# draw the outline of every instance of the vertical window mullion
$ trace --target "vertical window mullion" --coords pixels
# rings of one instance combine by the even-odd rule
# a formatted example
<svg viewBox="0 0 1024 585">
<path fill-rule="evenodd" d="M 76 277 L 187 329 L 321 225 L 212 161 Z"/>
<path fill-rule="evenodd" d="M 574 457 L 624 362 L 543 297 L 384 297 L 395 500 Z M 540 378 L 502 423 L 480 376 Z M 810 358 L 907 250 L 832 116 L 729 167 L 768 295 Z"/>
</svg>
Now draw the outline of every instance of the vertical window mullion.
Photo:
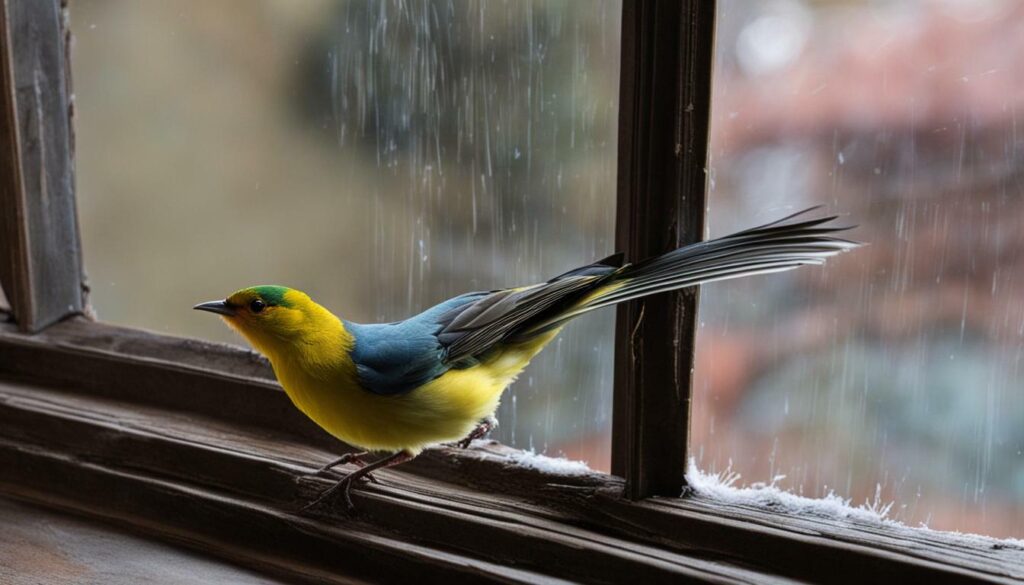
<svg viewBox="0 0 1024 585">
<path fill-rule="evenodd" d="M 710 0 L 638 0 L 623 3 L 616 246 L 633 262 L 703 238 L 706 201 L 706 169 L 713 56 L 715 2 Z M 635 499 L 656 495 L 679 496 L 684 484 L 698 297 L 697 288 L 646 298 L 620 306 L 617 312 L 612 462 L 613 473 L 626 479 L 626 496 Z"/>
<path fill-rule="evenodd" d="M 81 312 L 84 304 L 80 247 L 75 204 L 67 69 L 62 10 L 59 0 L 0 0 L 0 169 L 0 281 L 9 300 L 14 317 L 22 331 L 37 331 L 69 315 Z"/>
</svg>

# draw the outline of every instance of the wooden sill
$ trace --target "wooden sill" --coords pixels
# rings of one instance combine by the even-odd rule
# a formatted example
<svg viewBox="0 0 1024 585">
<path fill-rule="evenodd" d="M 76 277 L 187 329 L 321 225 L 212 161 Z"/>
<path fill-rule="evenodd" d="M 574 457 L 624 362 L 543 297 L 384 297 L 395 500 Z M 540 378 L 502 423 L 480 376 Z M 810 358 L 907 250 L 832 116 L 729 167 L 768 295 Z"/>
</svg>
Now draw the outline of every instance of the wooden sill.
<svg viewBox="0 0 1024 585">
<path fill-rule="evenodd" d="M 654 498 L 634 503 L 622 498 L 622 481 L 607 475 L 552 476 L 514 466 L 504 446 L 470 450 L 436 449 L 399 470 L 380 473 L 381 483 L 353 491 L 359 514 L 300 514 L 296 510 L 330 482 L 311 471 L 342 451 L 342 446 L 300 416 L 271 378 L 266 363 L 243 350 L 73 319 L 31 337 L 0 326 L 0 491 L 34 502 L 96 516 L 280 575 L 314 581 L 339 582 L 423 577 L 430 573 L 461 578 L 532 582 L 551 578 L 596 582 L 694 579 L 721 582 L 808 580 L 845 583 L 917 581 L 940 582 L 1011 582 L 1024 576 L 1024 549 L 968 545 L 944 534 L 892 530 L 884 526 L 789 515 L 722 504 L 697 498 Z"/>
<path fill-rule="evenodd" d="M 89 521 L 78 517 L 0 498 L 0 581 L 6 585 L 37 585 L 41 583 L 125 585 L 176 583 L 215 585 L 285 585 L 288 581 L 271 578 L 195 551 L 169 545 L 123 531 L 103 523 Z"/>
</svg>

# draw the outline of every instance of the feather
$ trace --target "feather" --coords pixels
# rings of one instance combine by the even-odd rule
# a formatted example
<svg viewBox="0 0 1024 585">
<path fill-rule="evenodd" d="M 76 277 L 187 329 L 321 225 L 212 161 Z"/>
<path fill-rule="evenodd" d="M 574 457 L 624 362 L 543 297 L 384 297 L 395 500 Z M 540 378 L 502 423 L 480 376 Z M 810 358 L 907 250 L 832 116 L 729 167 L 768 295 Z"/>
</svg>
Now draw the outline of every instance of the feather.
<svg viewBox="0 0 1024 585">
<path fill-rule="evenodd" d="M 489 293 L 468 293 L 444 302 L 418 315 L 400 322 L 384 324 L 359 324 L 346 321 L 343 326 L 353 338 L 354 345 L 349 355 L 355 365 L 357 375 L 361 386 L 372 393 L 380 395 L 397 395 L 406 393 L 442 375 L 451 368 L 451 364 L 444 360 L 444 347 L 437 336 L 441 329 L 442 317 L 453 310 L 463 309 L 474 302 L 488 297 Z"/>
<path fill-rule="evenodd" d="M 792 221 L 818 208 L 811 208 L 770 223 L 714 240 L 685 246 L 634 265 L 624 264 L 621 253 L 567 272 L 544 283 L 525 288 L 497 291 L 463 308 L 466 314 L 450 314 L 438 336 L 446 351 L 446 360 L 456 362 L 479 356 L 502 342 L 518 343 L 560 327 L 569 320 L 590 311 L 649 295 L 714 281 L 792 269 L 802 265 L 823 263 L 826 258 L 860 245 L 832 235 L 852 228 L 825 226 L 837 217 L 831 216 Z"/>
<path fill-rule="evenodd" d="M 570 319 L 601 308 L 642 297 L 714 281 L 793 269 L 803 265 L 823 263 L 826 258 L 860 245 L 833 235 L 851 228 L 828 226 L 837 216 L 802 219 L 812 208 L 764 225 L 710 241 L 696 243 L 632 265 L 624 263 L 621 253 L 561 274 L 544 283 L 518 288 L 469 293 L 449 300 L 405 321 L 383 325 L 345 324 L 356 340 L 352 355 L 361 384 L 374 394 L 391 395 L 405 393 L 452 370 L 475 366 L 491 352 L 508 344 L 524 343 L 564 325 Z"/>
</svg>

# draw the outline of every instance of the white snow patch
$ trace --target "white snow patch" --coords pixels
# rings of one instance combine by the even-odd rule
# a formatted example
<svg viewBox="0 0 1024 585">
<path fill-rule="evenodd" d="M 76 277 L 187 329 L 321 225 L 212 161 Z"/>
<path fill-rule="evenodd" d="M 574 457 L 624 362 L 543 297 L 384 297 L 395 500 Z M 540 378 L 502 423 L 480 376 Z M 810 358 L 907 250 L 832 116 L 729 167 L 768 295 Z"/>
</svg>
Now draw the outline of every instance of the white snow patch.
<svg viewBox="0 0 1024 585">
<path fill-rule="evenodd" d="M 776 476 L 770 484 L 760 482 L 744 487 L 736 487 L 741 476 L 730 468 L 720 473 L 706 473 L 697 468 L 695 461 L 691 457 L 686 475 L 687 484 L 695 493 L 727 504 L 742 505 L 794 514 L 833 519 L 853 520 L 869 524 L 879 525 L 920 534 L 928 533 L 968 545 L 1018 549 L 1024 551 L 1024 540 L 1013 538 L 1002 539 L 976 534 L 933 530 L 925 526 L 913 527 L 887 517 L 895 502 L 883 503 L 880 497 L 881 488 L 877 486 L 874 499 L 857 506 L 852 505 L 851 500 L 843 498 L 831 492 L 823 498 L 818 499 L 801 496 L 780 489 L 775 484 L 786 476 Z"/>
<path fill-rule="evenodd" d="M 578 476 L 596 473 L 588 467 L 587 462 L 570 460 L 562 457 L 552 457 L 525 450 L 507 454 L 511 464 L 521 467 L 535 470 L 547 474 L 569 476 Z"/>
<path fill-rule="evenodd" d="M 689 487 L 699 494 L 730 504 L 749 505 L 794 513 L 800 513 L 831 518 L 853 519 L 874 523 L 881 523 L 892 507 L 892 503 L 880 505 L 876 491 L 876 500 L 854 508 L 849 501 L 831 493 L 820 499 L 804 497 L 783 490 L 774 485 L 785 476 L 776 476 L 770 484 L 755 483 L 745 487 L 736 487 L 742 475 L 728 469 L 719 473 L 705 473 L 696 467 L 695 461 L 690 458 L 686 479 Z"/>
</svg>

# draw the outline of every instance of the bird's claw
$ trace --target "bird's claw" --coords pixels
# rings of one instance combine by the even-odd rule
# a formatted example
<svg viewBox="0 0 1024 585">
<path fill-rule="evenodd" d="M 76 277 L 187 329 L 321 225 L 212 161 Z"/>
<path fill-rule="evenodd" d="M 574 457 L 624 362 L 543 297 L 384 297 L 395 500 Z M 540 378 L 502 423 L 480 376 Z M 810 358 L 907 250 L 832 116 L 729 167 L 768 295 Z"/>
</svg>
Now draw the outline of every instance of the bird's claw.
<svg viewBox="0 0 1024 585">
<path fill-rule="evenodd" d="M 352 484 L 351 475 L 343 477 L 339 482 L 327 489 L 314 500 L 301 508 L 300 512 L 307 512 L 316 507 L 332 499 L 339 489 L 341 491 L 341 496 L 344 500 L 346 514 L 350 515 L 356 510 L 350 494 Z"/>
<path fill-rule="evenodd" d="M 467 436 L 459 441 L 455 445 L 459 448 L 465 449 L 469 447 L 473 441 L 484 437 L 498 427 L 498 421 L 495 417 L 491 416 L 480 422 L 477 427 L 472 430 Z"/>
<path fill-rule="evenodd" d="M 359 452 L 357 453 L 347 453 L 319 468 L 315 473 L 318 475 L 322 475 L 339 465 L 343 465 L 351 463 L 361 467 L 366 465 L 364 458 L 369 452 Z"/>
<path fill-rule="evenodd" d="M 367 480 L 371 483 L 378 484 L 380 483 L 376 478 L 373 473 L 368 473 L 358 479 L 363 480 Z M 327 475 L 331 468 L 323 467 L 316 471 L 316 475 Z M 361 468 L 367 465 L 363 462 L 352 462 Z"/>
<path fill-rule="evenodd" d="M 368 465 L 359 459 L 368 453 L 351 454 L 341 458 L 325 467 L 327 469 L 343 462 L 352 462 L 360 464 L 358 469 L 349 473 L 340 479 L 332 486 L 324 491 L 314 500 L 299 510 L 303 512 L 310 510 L 331 498 L 340 490 L 348 515 L 352 514 L 355 508 L 354 504 L 351 498 L 351 489 L 357 480 L 367 480 L 373 483 L 378 483 L 372 475 L 373 471 L 398 465 L 414 458 L 415 454 L 402 450 Z"/>
<path fill-rule="evenodd" d="M 372 472 L 359 474 L 352 472 L 341 478 L 336 484 L 325 490 L 314 500 L 300 509 L 301 512 L 306 512 L 329 500 L 340 490 L 344 501 L 347 513 L 351 515 L 355 508 L 350 493 L 354 481 L 376 484 L 380 484 Z M 318 470 L 317 474 L 324 474 L 336 465 L 352 463 L 361 468 L 368 464 L 362 459 L 362 454 L 347 454 L 337 460 L 326 465 Z"/>
</svg>

